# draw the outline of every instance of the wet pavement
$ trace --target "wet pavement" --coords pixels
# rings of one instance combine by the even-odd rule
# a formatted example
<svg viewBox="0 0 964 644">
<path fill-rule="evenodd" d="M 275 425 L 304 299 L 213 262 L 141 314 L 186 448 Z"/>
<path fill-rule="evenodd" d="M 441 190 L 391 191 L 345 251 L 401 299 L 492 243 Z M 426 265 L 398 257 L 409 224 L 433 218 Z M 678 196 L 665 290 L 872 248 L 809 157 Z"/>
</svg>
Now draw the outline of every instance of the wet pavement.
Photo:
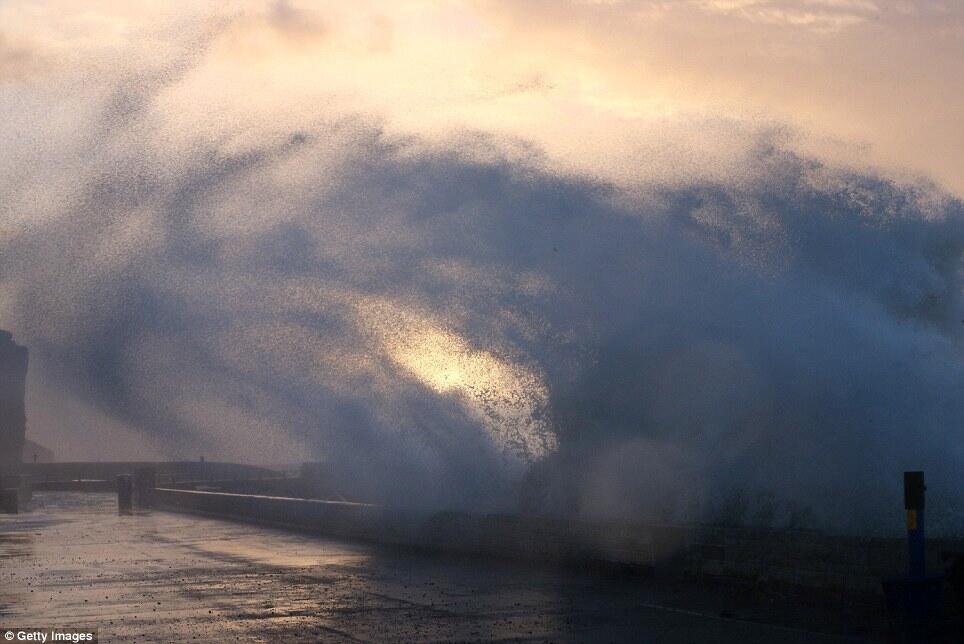
<svg viewBox="0 0 964 644">
<path fill-rule="evenodd" d="M 737 592 L 730 588 L 688 584 L 654 578 L 625 578 L 602 573 L 409 552 L 289 533 L 271 528 L 162 512 L 117 516 L 115 495 L 42 492 L 34 497 L 33 507 L 20 515 L 0 515 L 0 629 L 29 627 L 97 628 L 101 642 L 183 641 L 310 642 L 505 641 L 694 643 L 699 642 L 799 642 L 816 643 L 872 641 L 875 631 L 860 624 L 864 617 L 831 601 L 823 605 L 802 605 L 800 599 Z"/>
</svg>

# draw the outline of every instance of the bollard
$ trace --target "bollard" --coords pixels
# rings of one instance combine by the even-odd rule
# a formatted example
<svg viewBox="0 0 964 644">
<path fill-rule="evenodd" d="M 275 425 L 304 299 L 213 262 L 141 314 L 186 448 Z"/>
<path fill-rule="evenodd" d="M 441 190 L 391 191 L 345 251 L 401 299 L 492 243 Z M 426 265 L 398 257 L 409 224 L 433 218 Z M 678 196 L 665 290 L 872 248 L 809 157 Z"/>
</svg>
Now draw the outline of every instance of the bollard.
<svg viewBox="0 0 964 644">
<path fill-rule="evenodd" d="M 0 513 L 13 514 L 17 514 L 19 511 L 19 491 L 15 488 L 8 488 L 4 489 L 0 489 Z"/>
<path fill-rule="evenodd" d="M 135 469 L 133 486 L 134 490 L 134 504 L 139 508 L 151 508 L 154 504 L 154 491 L 156 487 L 156 476 L 155 469 L 150 467 Z"/>
<path fill-rule="evenodd" d="M 120 475 L 116 478 L 118 497 L 118 508 L 119 514 L 132 514 L 133 510 L 133 503 L 132 505 L 133 496 L 132 479 L 130 475 Z"/>
<path fill-rule="evenodd" d="M 927 575 L 925 557 L 924 516 L 924 494 L 926 490 L 923 471 L 904 472 L 904 496 L 907 519 L 908 549 L 908 575 L 883 580 L 883 587 L 889 619 L 890 641 L 896 643 L 934 644 L 946 641 L 942 589 L 944 578 L 942 574 Z"/>
<path fill-rule="evenodd" d="M 945 552 L 943 555 L 947 571 L 946 575 L 956 600 L 959 618 L 958 621 L 958 641 L 964 642 L 964 550 L 956 552 Z"/>
</svg>

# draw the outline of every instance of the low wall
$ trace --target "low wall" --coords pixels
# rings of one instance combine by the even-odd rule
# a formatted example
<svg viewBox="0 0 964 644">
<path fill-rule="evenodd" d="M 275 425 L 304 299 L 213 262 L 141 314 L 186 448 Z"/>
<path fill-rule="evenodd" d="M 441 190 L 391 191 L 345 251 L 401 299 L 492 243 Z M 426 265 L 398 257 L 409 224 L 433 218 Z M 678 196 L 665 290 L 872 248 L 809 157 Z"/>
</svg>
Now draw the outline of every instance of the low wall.
<svg viewBox="0 0 964 644">
<path fill-rule="evenodd" d="M 186 512 L 251 521 L 277 526 L 304 529 L 338 537 L 370 540 L 375 538 L 381 533 L 378 529 L 381 512 L 377 506 L 357 503 L 213 492 L 164 488 L 156 488 L 154 495 L 154 508 L 178 512 Z"/>
<path fill-rule="evenodd" d="M 444 512 L 415 520 L 409 532 L 413 544 L 435 549 L 472 554 L 488 554 L 532 560 L 608 563 L 648 570 L 654 563 L 651 532 L 645 526 L 593 523 L 568 519 L 514 515 L 483 515 L 453 512 Z"/>
<path fill-rule="evenodd" d="M 163 510 L 195 513 L 299 529 L 325 535 L 468 554 L 482 554 L 529 559 L 565 560 L 602 560 L 647 566 L 650 562 L 649 551 L 637 532 L 628 529 L 616 530 L 611 526 L 564 520 L 501 515 L 475 515 L 463 513 L 442 513 L 426 516 L 390 512 L 379 506 L 369 504 L 164 488 L 155 490 L 155 508 Z"/>
<path fill-rule="evenodd" d="M 537 560 L 602 563 L 652 570 L 661 574 L 708 578 L 756 584 L 781 584 L 879 596 L 882 578 L 906 571 L 906 543 L 901 539 L 832 536 L 812 531 L 784 531 L 698 526 L 663 526 L 640 524 L 609 524 L 516 515 L 479 515 L 453 512 L 422 516 L 389 513 L 377 505 L 159 488 L 156 492 L 156 507 L 163 510 L 198 513 L 293 528 L 325 535 L 453 552 Z M 942 552 L 964 552 L 964 541 L 930 540 L 927 546 L 928 564 L 933 571 L 942 568 Z"/>
<path fill-rule="evenodd" d="M 356 499 L 345 499 L 335 497 L 315 480 L 298 477 L 277 477 L 254 479 L 212 479 L 194 481 L 188 480 L 180 481 L 176 480 L 172 483 L 167 482 L 171 479 L 162 477 L 158 484 L 170 489 L 197 490 L 217 492 L 310 499 L 352 501 Z"/>
</svg>

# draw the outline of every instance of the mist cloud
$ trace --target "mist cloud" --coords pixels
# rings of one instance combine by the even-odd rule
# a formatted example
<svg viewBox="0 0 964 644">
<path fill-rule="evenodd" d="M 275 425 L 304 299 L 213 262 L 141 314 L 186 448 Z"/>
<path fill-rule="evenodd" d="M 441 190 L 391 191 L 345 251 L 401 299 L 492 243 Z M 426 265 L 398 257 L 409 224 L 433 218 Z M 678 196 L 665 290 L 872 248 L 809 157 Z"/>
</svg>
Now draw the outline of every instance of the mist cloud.
<svg viewBox="0 0 964 644">
<path fill-rule="evenodd" d="M 691 164 L 721 165 L 673 175 L 673 153 L 645 140 L 648 168 L 623 170 L 616 180 L 560 162 L 537 142 L 475 128 L 417 134 L 401 131 L 363 99 L 354 113 L 344 97 L 235 96 L 232 82 L 214 87 L 212 71 L 239 54 L 222 35 L 234 29 L 286 31 L 294 7 L 281 4 L 264 13 L 218 23 L 165 59 L 97 75 L 94 83 L 25 87 L 2 94 L 5 148 L 0 196 L 0 323 L 33 349 L 38 369 L 31 376 L 62 412 L 27 413 L 32 432 L 131 442 L 129 447 L 72 439 L 84 457 L 143 450 L 159 456 L 278 462 L 325 458 L 368 498 L 422 508 L 513 509 L 521 493 L 532 510 L 608 518 L 707 518 L 741 494 L 775 499 L 790 523 L 807 509 L 820 524 L 846 530 L 888 527 L 902 468 L 926 468 L 939 526 L 958 530 L 964 501 L 958 475 L 964 465 L 962 377 L 964 210 L 959 200 L 933 184 L 840 167 L 803 150 L 780 127 L 693 116 L 674 119 L 672 129 L 716 152 Z M 329 19 L 284 47 L 330 46 L 347 32 Z"/>
</svg>

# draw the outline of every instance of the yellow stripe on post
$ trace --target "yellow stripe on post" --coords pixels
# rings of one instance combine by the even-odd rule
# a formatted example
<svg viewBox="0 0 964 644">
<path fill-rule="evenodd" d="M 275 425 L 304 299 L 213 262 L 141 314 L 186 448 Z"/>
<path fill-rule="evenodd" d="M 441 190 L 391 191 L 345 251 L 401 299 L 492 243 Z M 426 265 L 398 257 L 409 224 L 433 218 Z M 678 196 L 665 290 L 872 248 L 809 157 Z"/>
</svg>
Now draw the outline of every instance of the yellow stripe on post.
<svg viewBox="0 0 964 644">
<path fill-rule="evenodd" d="M 918 530 L 917 522 L 917 510 L 907 510 L 907 530 Z"/>
</svg>

